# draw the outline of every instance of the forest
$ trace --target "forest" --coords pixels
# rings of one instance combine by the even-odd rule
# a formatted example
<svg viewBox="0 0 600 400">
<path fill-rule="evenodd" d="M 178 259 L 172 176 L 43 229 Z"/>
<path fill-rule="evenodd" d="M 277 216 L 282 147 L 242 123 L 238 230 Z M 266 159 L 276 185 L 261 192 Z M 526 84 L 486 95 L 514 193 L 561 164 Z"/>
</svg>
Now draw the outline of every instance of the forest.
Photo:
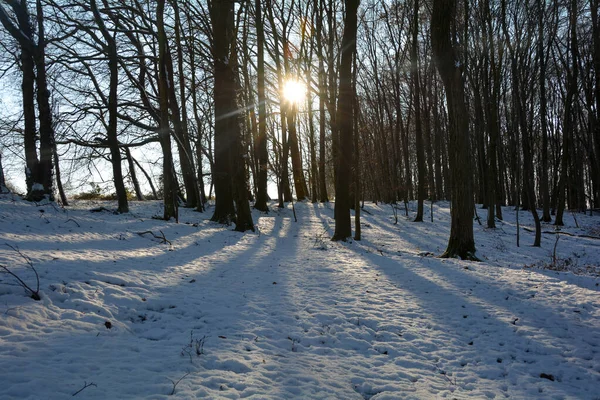
<svg viewBox="0 0 600 400">
<path fill-rule="evenodd" d="M 0 399 L 168 399 L 326 399 L 387 400 L 406 399 L 599 399 L 600 365 L 600 33 L 596 0 L 0 0 Z"/>
<path fill-rule="evenodd" d="M 212 221 L 234 222 L 238 231 L 252 230 L 249 201 L 258 210 L 267 211 L 268 187 L 276 188 L 279 208 L 291 200 L 325 202 L 335 198 L 336 240 L 351 237 L 350 211 L 369 201 L 397 204 L 418 201 L 417 222 L 423 219 L 424 201 L 452 200 L 453 223 L 446 255 L 473 256 L 475 251 L 470 224 L 475 202 L 489 210 L 486 226 L 493 228 L 502 215 L 502 204 L 530 210 L 536 226 L 535 247 L 541 243 L 541 221 L 562 226 L 565 210 L 580 212 L 597 209 L 600 202 L 600 49 L 598 1 L 486 0 L 479 1 L 305 0 L 208 1 L 176 0 L 167 1 L 117 0 L 85 1 L 7 0 L 0 3 L 1 37 L 0 74 L 4 87 L 0 124 L 0 137 L 6 180 L 24 179 L 28 200 L 59 196 L 63 205 L 68 204 L 64 180 L 72 192 L 96 181 L 94 190 L 110 193 L 118 200 L 118 212 L 128 212 L 130 199 L 164 199 L 164 219 L 177 218 L 179 205 L 203 211 L 209 198 L 216 198 Z"/>
</svg>

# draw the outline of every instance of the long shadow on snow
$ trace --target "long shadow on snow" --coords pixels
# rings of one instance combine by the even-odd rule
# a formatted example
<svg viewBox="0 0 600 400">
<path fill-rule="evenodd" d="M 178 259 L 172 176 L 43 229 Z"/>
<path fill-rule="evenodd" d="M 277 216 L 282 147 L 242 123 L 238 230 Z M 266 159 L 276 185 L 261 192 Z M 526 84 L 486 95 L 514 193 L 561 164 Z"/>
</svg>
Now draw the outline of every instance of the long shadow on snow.
<svg viewBox="0 0 600 400">
<path fill-rule="evenodd" d="M 366 259 L 372 267 L 384 274 L 389 279 L 396 282 L 398 287 L 409 291 L 418 298 L 426 318 L 432 317 L 438 324 L 438 329 L 445 329 L 452 337 L 453 345 L 466 350 L 456 355 L 456 359 L 462 358 L 469 359 L 476 357 L 489 357 L 491 365 L 499 353 L 491 343 L 501 343 L 501 349 L 505 342 L 515 343 L 515 348 L 527 349 L 533 347 L 540 353 L 549 357 L 549 363 L 558 365 L 566 360 L 559 351 L 539 342 L 533 345 L 529 336 L 517 335 L 518 327 L 509 321 L 499 320 L 490 314 L 491 310 L 473 302 L 466 296 L 461 296 L 411 270 L 399 261 L 369 253 L 363 254 L 357 252 L 357 256 Z M 449 266 L 440 265 L 435 271 L 443 275 L 439 281 L 448 281 L 453 285 L 460 281 L 461 285 L 455 288 L 474 286 L 480 284 L 474 278 L 462 272 L 460 280 L 443 270 Z M 477 331 L 477 324 L 472 327 L 471 320 L 463 315 L 483 317 L 491 330 Z M 494 289 L 494 282 L 488 282 L 486 298 L 492 297 L 488 291 L 498 291 L 492 296 L 496 299 L 505 297 L 505 293 L 500 289 Z M 565 342 L 564 338 L 554 336 L 552 329 L 543 328 L 549 342 Z M 545 371 L 543 364 L 530 368 L 533 376 Z M 555 314 L 551 314 L 566 327 L 573 322 Z M 584 328 L 592 331 L 591 336 L 599 339 L 600 335 L 597 329 L 588 326 Z M 496 303 L 489 306 L 504 309 L 507 306 Z M 471 346 L 467 343 L 472 342 L 477 337 L 477 346 Z M 455 308 L 460 304 L 465 305 L 467 309 Z M 590 373 L 590 370 L 580 370 L 581 374 Z M 541 310 L 543 305 L 535 304 L 536 309 Z M 524 325 L 534 330 L 538 327 Z M 514 315 L 519 315 L 515 312 L 507 310 Z M 441 264 L 441 260 L 430 260 L 437 262 Z M 536 318 L 538 322 L 544 317 Z M 504 351 L 511 350 L 508 346 Z M 417 288 L 424 288 L 419 292 Z M 595 379 L 591 375 L 588 379 Z M 524 362 L 518 359 L 514 361 Z M 468 282 L 465 286 L 464 281 Z"/>
</svg>

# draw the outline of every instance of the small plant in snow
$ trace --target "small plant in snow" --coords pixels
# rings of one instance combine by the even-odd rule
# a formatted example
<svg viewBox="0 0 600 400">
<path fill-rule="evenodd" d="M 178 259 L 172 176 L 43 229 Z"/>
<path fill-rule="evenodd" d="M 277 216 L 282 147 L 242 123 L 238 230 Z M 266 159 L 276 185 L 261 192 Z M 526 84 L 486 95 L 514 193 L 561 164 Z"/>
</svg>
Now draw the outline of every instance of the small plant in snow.
<svg viewBox="0 0 600 400">
<path fill-rule="evenodd" d="M 315 238 L 314 245 L 312 246 L 316 249 L 321 250 L 326 250 L 328 249 L 325 238 L 326 231 L 321 232 L 323 233 L 318 234 Z"/>
<path fill-rule="evenodd" d="M 301 342 L 299 341 L 301 340 L 293 338 L 289 336 L 288 335 L 288 340 L 290 340 L 292 344 L 291 349 L 292 352 L 296 352 L 297 350 L 297 344 Z"/>
<path fill-rule="evenodd" d="M 5 244 L 20 255 L 25 261 L 27 265 L 27 269 L 32 270 L 35 276 L 36 282 L 36 286 L 35 290 L 30 287 L 24 280 L 6 266 L 0 264 L 0 272 L 10 275 L 17 281 L 18 285 L 22 287 L 31 298 L 37 301 L 41 300 L 39 293 L 39 276 L 35 268 L 31 259 L 20 251 L 18 248 L 11 246 L 13 245 Z"/>
<path fill-rule="evenodd" d="M 203 336 L 203 337 L 199 339 L 194 337 L 193 329 L 190 334 L 190 342 L 183 347 L 181 353 L 182 357 L 187 355 L 190 359 L 193 364 L 193 357 L 194 353 L 199 358 L 204 352 L 204 346 L 207 336 Z"/>
</svg>

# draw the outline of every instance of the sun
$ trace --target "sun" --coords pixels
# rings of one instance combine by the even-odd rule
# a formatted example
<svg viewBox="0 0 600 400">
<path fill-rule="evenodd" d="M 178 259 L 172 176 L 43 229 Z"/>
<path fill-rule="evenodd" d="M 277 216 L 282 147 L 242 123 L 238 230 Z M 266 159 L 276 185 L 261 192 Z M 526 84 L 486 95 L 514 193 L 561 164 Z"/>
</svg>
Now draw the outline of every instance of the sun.
<svg viewBox="0 0 600 400">
<path fill-rule="evenodd" d="M 288 102 L 295 105 L 299 105 L 305 99 L 306 93 L 306 87 L 304 83 L 300 81 L 293 79 L 288 79 L 284 85 L 282 94 L 284 99 Z"/>
</svg>

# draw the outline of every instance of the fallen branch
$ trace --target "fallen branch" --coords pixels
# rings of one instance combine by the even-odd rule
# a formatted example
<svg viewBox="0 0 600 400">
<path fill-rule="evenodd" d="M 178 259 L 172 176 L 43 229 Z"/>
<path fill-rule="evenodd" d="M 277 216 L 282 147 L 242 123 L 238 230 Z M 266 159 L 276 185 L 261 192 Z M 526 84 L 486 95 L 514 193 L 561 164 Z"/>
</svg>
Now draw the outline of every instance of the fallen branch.
<svg viewBox="0 0 600 400">
<path fill-rule="evenodd" d="M 79 223 L 73 219 L 71 218 L 70 218 L 66 220 L 65 223 L 70 222 L 70 221 L 75 223 L 78 227 L 81 227 Z"/>
<path fill-rule="evenodd" d="M 92 382 L 88 384 L 85 380 L 84 385 L 84 386 L 76 392 L 72 394 L 73 398 L 75 396 L 87 388 L 91 386 L 97 387 L 97 385 L 96 384 Z"/>
<path fill-rule="evenodd" d="M 105 211 L 113 213 L 114 212 L 102 206 L 101 207 L 93 208 L 89 210 L 90 212 L 95 213 L 101 212 Z"/>
<path fill-rule="evenodd" d="M 172 243 L 167 239 L 162 231 L 163 230 L 159 230 L 162 236 L 157 235 L 150 231 L 137 232 L 135 233 L 143 237 L 143 235 L 147 234 L 151 234 L 154 238 L 161 240 L 161 244 L 167 244 L 172 245 Z"/>
<path fill-rule="evenodd" d="M 546 234 L 550 234 L 565 235 L 573 237 L 588 238 L 593 239 L 600 240 L 600 237 L 596 236 L 582 234 L 582 235 L 573 234 L 568 232 L 558 230 L 554 230 L 552 231 L 542 231 L 542 233 Z M 535 230 L 530 228 L 524 227 L 523 228 L 523 229 L 529 232 L 535 232 Z"/>
</svg>

